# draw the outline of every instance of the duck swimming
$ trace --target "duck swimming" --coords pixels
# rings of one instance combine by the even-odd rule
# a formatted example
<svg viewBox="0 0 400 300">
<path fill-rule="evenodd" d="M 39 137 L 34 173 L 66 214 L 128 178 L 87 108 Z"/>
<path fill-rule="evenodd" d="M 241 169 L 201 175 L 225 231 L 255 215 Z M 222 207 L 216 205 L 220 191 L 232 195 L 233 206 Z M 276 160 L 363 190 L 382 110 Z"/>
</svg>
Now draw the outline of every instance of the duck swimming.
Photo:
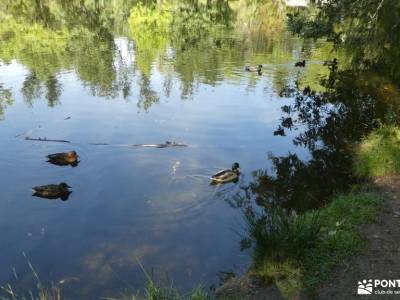
<svg viewBox="0 0 400 300">
<path fill-rule="evenodd" d="M 138 147 L 146 147 L 159 148 L 176 147 L 187 147 L 187 145 L 185 144 L 180 143 L 172 141 L 167 141 L 163 144 L 136 144 L 133 146 Z"/>
<path fill-rule="evenodd" d="M 49 162 L 53 164 L 61 166 L 70 165 L 74 167 L 78 165 L 79 161 L 78 160 L 79 157 L 75 151 L 70 151 L 68 152 L 51 154 L 47 156 Z"/>
<path fill-rule="evenodd" d="M 211 181 L 212 184 L 223 183 L 233 182 L 238 180 L 240 173 L 240 168 L 239 163 L 235 162 L 232 166 L 232 168 L 230 169 L 226 169 L 218 172 L 211 177 L 212 183 Z"/>
<path fill-rule="evenodd" d="M 305 67 L 306 65 L 306 61 L 304 60 L 302 61 L 300 61 L 295 63 L 295 67 Z"/>
<path fill-rule="evenodd" d="M 261 64 L 256 67 L 250 66 L 245 66 L 245 71 L 252 72 L 256 72 L 259 74 L 257 75 L 262 75 L 262 67 L 263 67 Z"/>
<path fill-rule="evenodd" d="M 48 185 L 38 186 L 32 188 L 33 192 L 33 196 L 35 196 L 48 199 L 57 199 L 59 198 L 64 201 L 68 200 L 68 198 L 71 192 L 68 188 L 72 188 L 64 182 L 63 182 L 59 184 L 52 184 Z"/>
<path fill-rule="evenodd" d="M 335 58 L 331 61 L 326 61 L 322 64 L 328 66 L 329 69 L 333 71 L 335 71 L 337 68 L 338 63 L 337 58 Z"/>
<path fill-rule="evenodd" d="M 323 65 L 329 65 L 327 66 L 332 65 L 337 65 L 338 61 L 337 63 L 337 58 L 335 58 L 331 61 L 324 61 Z"/>
</svg>

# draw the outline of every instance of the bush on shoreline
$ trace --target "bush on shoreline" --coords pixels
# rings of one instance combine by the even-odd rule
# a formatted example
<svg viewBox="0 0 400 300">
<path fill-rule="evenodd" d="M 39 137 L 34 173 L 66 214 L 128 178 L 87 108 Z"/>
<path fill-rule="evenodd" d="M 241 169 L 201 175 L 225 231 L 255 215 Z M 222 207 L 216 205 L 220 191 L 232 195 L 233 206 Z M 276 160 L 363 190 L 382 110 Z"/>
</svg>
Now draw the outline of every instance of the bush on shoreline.
<svg viewBox="0 0 400 300">
<path fill-rule="evenodd" d="M 328 277 L 333 268 L 349 259 L 360 251 L 365 245 L 366 241 L 360 231 L 360 225 L 374 221 L 379 213 L 383 200 L 373 193 L 368 191 L 360 191 L 338 196 L 327 206 L 316 211 L 306 213 L 296 217 L 302 224 L 303 231 L 308 232 L 311 227 L 318 234 L 307 235 L 310 240 L 305 243 L 300 242 L 302 234 L 298 233 L 299 240 L 293 240 L 292 245 L 295 255 L 287 255 L 284 259 L 266 254 L 263 261 L 259 256 L 255 262 L 249 274 L 262 278 L 266 284 L 274 282 L 283 295 L 289 299 L 294 298 L 304 293 L 311 297 L 315 294 L 316 290 Z M 264 247 L 269 246 L 265 243 Z"/>
<path fill-rule="evenodd" d="M 382 126 L 366 137 L 358 146 L 356 155 L 357 159 L 356 166 L 356 173 L 361 176 L 368 177 L 375 177 L 388 175 L 400 172 L 400 129 L 393 126 Z"/>
</svg>

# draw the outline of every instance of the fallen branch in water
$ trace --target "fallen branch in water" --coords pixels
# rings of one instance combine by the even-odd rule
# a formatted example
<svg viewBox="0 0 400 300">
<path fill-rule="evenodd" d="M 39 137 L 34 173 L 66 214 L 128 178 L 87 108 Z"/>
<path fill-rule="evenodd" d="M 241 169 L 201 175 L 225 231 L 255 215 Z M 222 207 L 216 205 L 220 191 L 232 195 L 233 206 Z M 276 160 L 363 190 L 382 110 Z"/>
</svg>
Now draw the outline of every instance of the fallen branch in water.
<svg viewBox="0 0 400 300">
<path fill-rule="evenodd" d="M 70 141 L 65 140 L 49 139 L 45 138 L 47 137 L 43 138 L 35 138 L 25 137 L 25 140 L 37 141 L 46 142 L 55 142 L 66 143 L 70 143 Z"/>
<path fill-rule="evenodd" d="M 111 145 L 107 143 L 95 143 L 91 142 L 93 143 L 89 143 L 89 145 L 102 146 Z"/>
</svg>

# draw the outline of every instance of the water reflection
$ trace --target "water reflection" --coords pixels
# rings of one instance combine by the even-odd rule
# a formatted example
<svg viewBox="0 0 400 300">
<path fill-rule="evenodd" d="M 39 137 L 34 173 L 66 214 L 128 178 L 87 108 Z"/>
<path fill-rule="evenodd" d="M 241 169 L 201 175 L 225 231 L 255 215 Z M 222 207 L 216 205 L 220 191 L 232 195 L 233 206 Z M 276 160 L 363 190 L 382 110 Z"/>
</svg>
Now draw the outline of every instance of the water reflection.
<svg viewBox="0 0 400 300">
<path fill-rule="evenodd" d="M 237 28 L 226 1 L 213 1 L 197 6 L 184 5 L 171 8 L 177 17 L 165 16 L 158 21 L 171 23 L 156 30 L 135 32 L 122 27 L 123 19 L 128 25 L 130 6 L 124 1 L 113 7 L 110 1 L 102 7 L 99 1 L 46 2 L 40 7 L 26 0 L 26 11 L 14 6 L 14 1 L 6 1 L 14 11 L 0 23 L 0 59 L 7 64 L 0 67 L 0 107 L 4 110 L 0 128 L 1 156 L 0 167 L 6 175 L 1 176 L 0 227 L 5 243 L 0 260 L 0 283 L 10 282 L 24 289 L 32 287 L 34 283 L 19 252 L 26 251 L 45 283 L 74 278 L 63 294 L 71 298 L 116 296 L 126 288 L 135 290 L 143 286 L 145 278 L 137 261 L 164 277 L 167 272 L 184 291 L 201 282 L 207 285 L 215 284 L 218 272 L 225 269 L 245 270 L 250 259 L 239 251 L 237 230 L 242 228 L 240 210 L 229 209 L 229 205 L 241 206 L 231 198 L 243 186 L 248 194 L 258 192 L 262 203 L 278 196 L 294 208 L 307 196 L 297 190 L 322 171 L 339 178 L 344 171 L 330 169 L 342 158 L 339 146 L 325 138 L 324 124 L 306 110 L 318 100 L 310 94 L 301 99 L 293 92 L 279 98 L 282 89 L 298 81 L 314 90 L 324 90 L 318 79 L 330 71 L 322 66 L 322 60 L 330 57 L 331 45 L 317 41 L 302 42 L 287 35 L 266 39 L 245 35 Z M 29 187 L 45 183 L 66 181 L 75 188 L 68 202 L 31 201 Z M 56 168 L 39 159 L 49 154 L 66 151 L 65 144 L 26 140 L 23 136 L 48 137 L 58 141 L 68 141 L 81 157 L 79 168 Z M 236 161 L 240 162 L 242 173 L 239 182 L 218 186 L 209 186 L 209 176 Z M 130 147 L 135 144 L 160 143 L 167 140 L 179 141 L 191 146 L 165 149 Z M 263 75 L 244 72 L 245 64 L 263 64 Z M 251 171 L 265 165 L 275 169 L 276 173 L 261 174 L 254 180 Z M 310 62 L 304 70 L 296 70 L 293 63 L 301 58 Z M 319 108 L 321 121 L 330 107 L 327 98 Z M 279 125 L 285 137 L 272 135 Z M 323 152 L 319 146 L 326 143 L 331 152 Z M 20 280 L 15 280 L 11 274 L 13 265 Z M 272 152 L 276 159 L 268 161 L 267 152 Z M 216 7 L 211 13 L 206 6 L 210 3 Z M 287 108 L 282 121 L 282 105 Z M 336 138 L 335 131 L 325 137 Z M 154 13 L 152 5 L 148 17 Z"/>
<path fill-rule="evenodd" d="M 0 119 L 1 121 L 4 117 L 4 110 L 5 110 L 7 106 L 9 106 L 13 104 L 13 101 L 11 89 L 4 88 L 2 84 L 0 82 Z"/>
<path fill-rule="evenodd" d="M 59 16 L 49 8 L 39 8 L 33 5 L 33 12 L 14 12 L 19 18 L 27 14 L 33 19 L 42 20 L 44 27 L 39 26 L 33 27 L 9 17 L 4 17 L 0 30 L 3 44 L 0 50 L 0 58 L 8 64 L 14 59 L 23 64 L 30 72 L 26 77 L 22 88 L 22 92 L 27 103 L 31 105 L 35 99 L 46 97 L 49 107 L 59 104 L 63 88 L 58 78 L 60 73 L 70 70 L 74 71 L 83 85 L 94 95 L 107 98 L 117 98 L 132 99 L 134 88 L 139 88 L 138 107 L 146 111 L 154 104 L 159 103 L 160 93 L 152 87 L 151 78 L 156 67 L 164 79 L 163 92 L 168 98 L 175 85 L 179 85 L 180 97 L 184 99 L 192 97 L 201 83 L 213 86 L 226 80 L 240 82 L 244 79 L 242 71 L 246 63 L 263 64 L 266 70 L 263 76 L 272 77 L 277 92 L 286 84 L 285 80 L 292 71 L 293 53 L 301 50 L 305 58 L 318 59 L 322 55 L 317 51 L 312 51 L 320 45 L 308 42 L 304 45 L 290 37 L 281 37 L 261 41 L 255 41 L 232 30 L 230 25 L 232 18 L 232 12 L 226 2 L 218 2 L 216 8 L 210 12 L 204 4 L 198 3 L 198 7 L 183 3 L 173 8 L 173 12 L 161 13 L 153 8 L 136 8 L 141 14 L 145 12 L 154 19 L 157 29 L 141 26 L 140 18 L 134 19 L 134 12 L 130 18 L 132 41 L 122 38 L 113 39 L 112 27 L 105 26 L 110 22 L 102 20 L 104 14 L 98 6 L 90 7 L 63 4 L 62 8 L 65 15 Z M 262 79 L 248 76 L 249 88 Z M 331 50 L 324 45 L 324 54 Z M 276 64 L 282 64 L 283 68 L 275 68 Z M 36 42 L 31 41 L 34 34 Z"/>
<path fill-rule="evenodd" d="M 322 205 L 334 194 L 342 192 L 355 183 L 357 179 L 353 176 L 353 145 L 381 123 L 398 123 L 400 96 L 398 89 L 389 82 L 372 74 L 356 74 L 348 71 L 337 73 L 335 69 L 322 83 L 326 90 L 321 93 L 315 92 L 308 86 L 303 89 L 299 87 L 298 83 L 294 86 L 285 88 L 281 95 L 289 96 L 294 95 L 294 103 L 282 106 L 282 116 L 281 121 L 274 133 L 275 136 L 284 136 L 288 133 L 294 133 L 292 141 L 295 146 L 305 148 L 309 153 L 307 160 L 300 158 L 297 153 L 289 153 L 283 156 L 269 155 L 272 165 L 270 170 L 261 170 L 254 172 L 254 181 L 245 188 L 244 198 L 239 195 L 234 206 L 239 207 L 247 207 L 254 198 L 256 205 L 266 208 L 270 205 L 278 205 L 298 211 L 302 211 Z"/>
</svg>

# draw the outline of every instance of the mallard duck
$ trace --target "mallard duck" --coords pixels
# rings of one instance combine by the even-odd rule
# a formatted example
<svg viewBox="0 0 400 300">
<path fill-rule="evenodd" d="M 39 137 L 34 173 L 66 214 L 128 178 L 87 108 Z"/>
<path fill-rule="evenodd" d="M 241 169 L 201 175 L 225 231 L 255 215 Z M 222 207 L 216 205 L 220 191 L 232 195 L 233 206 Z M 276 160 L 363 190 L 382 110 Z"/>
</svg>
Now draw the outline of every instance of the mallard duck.
<svg viewBox="0 0 400 300">
<path fill-rule="evenodd" d="M 325 61 L 323 65 L 329 66 L 328 67 L 329 69 L 333 71 L 335 71 L 337 68 L 338 63 L 337 58 L 335 58 L 331 61 Z"/>
<path fill-rule="evenodd" d="M 59 184 L 53 184 L 34 187 L 32 188 L 33 192 L 33 196 L 42 197 L 40 198 L 55 199 L 60 198 L 64 201 L 68 200 L 69 194 L 70 196 L 71 191 L 69 190 L 70 186 L 64 182 L 63 182 Z"/>
<path fill-rule="evenodd" d="M 305 67 L 306 66 L 306 62 L 304 59 L 303 61 L 299 61 L 295 63 L 295 67 Z"/>
<path fill-rule="evenodd" d="M 257 75 L 262 75 L 262 67 L 263 67 L 261 64 L 256 67 L 250 66 L 245 66 L 245 71 L 252 72 L 256 72 L 259 74 Z"/>
<path fill-rule="evenodd" d="M 232 167 L 233 168 L 229 169 L 222 170 L 218 172 L 211 177 L 212 183 L 225 183 L 235 181 L 237 181 L 239 177 L 240 173 L 239 163 L 235 162 L 232 166 Z"/>
<path fill-rule="evenodd" d="M 62 166 L 66 165 L 77 166 L 79 162 L 78 159 L 79 157 L 75 151 L 70 151 L 68 152 L 51 154 L 47 156 L 49 162 L 53 164 Z"/>
<path fill-rule="evenodd" d="M 337 58 L 335 58 L 331 61 L 324 61 L 323 65 L 329 65 L 327 66 L 332 65 L 337 65 L 338 61 L 337 63 Z"/>
<path fill-rule="evenodd" d="M 167 141 L 163 144 L 137 144 L 133 146 L 140 147 L 147 147 L 158 148 L 175 147 L 187 147 L 187 145 L 185 144 L 180 143 L 172 141 Z"/>
</svg>

